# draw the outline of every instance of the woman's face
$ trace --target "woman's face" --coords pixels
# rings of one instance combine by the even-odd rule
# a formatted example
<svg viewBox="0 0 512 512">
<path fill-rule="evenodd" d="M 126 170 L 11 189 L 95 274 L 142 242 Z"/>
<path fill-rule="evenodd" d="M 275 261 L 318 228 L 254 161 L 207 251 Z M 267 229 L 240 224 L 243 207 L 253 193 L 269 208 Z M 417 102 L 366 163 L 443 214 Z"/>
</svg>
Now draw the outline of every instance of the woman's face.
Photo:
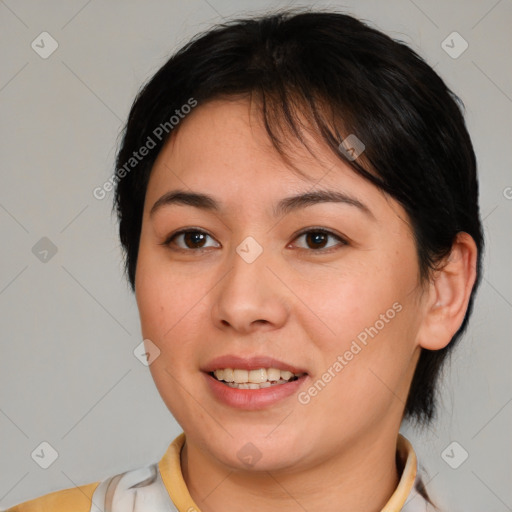
<svg viewBox="0 0 512 512">
<path fill-rule="evenodd" d="M 417 339 L 422 320 L 422 300 L 416 251 L 412 233 L 402 206 L 351 170 L 324 147 L 316 145 L 317 160 L 299 143 L 288 149 L 294 163 L 306 176 L 295 173 L 272 147 L 257 111 L 248 101 L 217 101 L 198 106 L 183 122 L 176 136 L 165 146 L 154 165 L 147 189 L 136 273 L 136 293 L 143 334 L 149 352 L 161 352 L 149 366 L 162 399 L 187 434 L 187 439 L 213 460 L 232 467 L 270 469 L 311 466 L 373 439 L 396 436 L 419 350 Z M 210 199 L 185 199 L 185 194 L 207 195 Z M 169 194 L 182 191 L 181 200 Z M 303 200 L 288 198 L 308 194 Z"/>
</svg>

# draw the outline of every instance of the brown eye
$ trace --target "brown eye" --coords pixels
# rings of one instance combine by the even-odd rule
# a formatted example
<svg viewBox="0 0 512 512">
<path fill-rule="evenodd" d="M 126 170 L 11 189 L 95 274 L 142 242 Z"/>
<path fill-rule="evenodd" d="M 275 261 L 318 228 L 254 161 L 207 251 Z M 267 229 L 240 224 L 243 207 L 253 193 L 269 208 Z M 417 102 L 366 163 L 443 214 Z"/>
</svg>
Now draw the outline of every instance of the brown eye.
<svg viewBox="0 0 512 512">
<path fill-rule="evenodd" d="M 303 237 L 306 244 L 305 249 L 311 249 L 315 252 L 319 252 L 323 250 L 327 250 L 336 247 L 337 244 L 343 246 L 348 244 L 344 239 L 337 235 L 329 231 L 322 229 L 311 229 L 306 231 L 297 236 L 296 240 Z M 340 243 L 336 244 L 327 245 L 330 238 L 338 241 Z M 299 248 L 304 249 L 304 246 Z"/>
<path fill-rule="evenodd" d="M 308 246 L 312 248 L 323 248 L 327 242 L 329 236 L 322 232 L 310 232 L 305 235 L 305 240 Z"/>
<path fill-rule="evenodd" d="M 213 246 L 205 245 L 210 235 L 203 231 L 197 230 L 182 230 L 169 237 L 164 243 L 164 245 L 171 246 L 175 244 L 179 249 L 186 250 L 195 250 L 202 249 Z"/>
<path fill-rule="evenodd" d="M 182 234 L 185 245 L 189 248 L 194 248 L 201 247 L 205 244 L 206 236 L 208 236 L 203 233 L 199 232 L 189 232 Z"/>
<path fill-rule="evenodd" d="M 220 245 L 206 245 L 209 238 L 214 239 L 205 231 L 188 229 L 189 230 L 182 230 L 172 235 L 162 244 L 170 247 L 174 249 L 192 252 L 211 247 L 217 247 Z M 327 252 L 331 249 L 349 244 L 343 238 L 325 229 L 310 229 L 298 235 L 295 240 L 299 239 L 303 236 L 306 246 L 298 248 L 308 250 L 314 252 Z M 329 239 L 337 241 L 339 243 L 329 244 Z"/>
</svg>

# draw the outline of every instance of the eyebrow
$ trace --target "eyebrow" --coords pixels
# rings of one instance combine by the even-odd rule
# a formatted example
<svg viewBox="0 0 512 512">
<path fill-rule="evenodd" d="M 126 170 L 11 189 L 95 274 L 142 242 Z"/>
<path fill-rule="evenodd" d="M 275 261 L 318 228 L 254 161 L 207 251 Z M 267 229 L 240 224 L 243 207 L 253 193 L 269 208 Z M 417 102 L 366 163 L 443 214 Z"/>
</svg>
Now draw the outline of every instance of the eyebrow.
<svg viewBox="0 0 512 512">
<path fill-rule="evenodd" d="M 276 217 L 288 214 L 293 211 L 307 207 L 316 204 L 328 202 L 341 203 L 349 205 L 357 208 L 367 215 L 375 219 L 375 217 L 369 208 L 359 200 L 344 193 L 339 191 L 329 190 L 317 190 L 284 198 L 274 207 L 273 212 L 274 216 Z M 203 193 L 192 192 L 181 190 L 173 190 L 166 193 L 155 202 L 150 211 L 150 216 L 163 207 L 176 204 L 190 206 L 207 211 L 218 212 L 222 211 L 221 203 L 211 196 Z"/>
</svg>

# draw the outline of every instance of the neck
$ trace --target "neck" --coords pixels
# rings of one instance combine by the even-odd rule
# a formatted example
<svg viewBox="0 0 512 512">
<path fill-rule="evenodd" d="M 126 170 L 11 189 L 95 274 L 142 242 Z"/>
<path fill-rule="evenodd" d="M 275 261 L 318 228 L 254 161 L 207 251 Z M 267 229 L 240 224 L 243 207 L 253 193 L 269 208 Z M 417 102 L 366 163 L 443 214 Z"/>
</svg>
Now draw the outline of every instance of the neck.
<svg viewBox="0 0 512 512">
<path fill-rule="evenodd" d="M 399 477 L 396 461 L 396 432 L 383 430 L 350 443 L 350 448 L 343 447 L 322 463 L 298 469 L 293 468 L 277 471 L 244 471 L 223 466 L 187 441 L 181 453 L 181 460 L 183 475 L 191 496 L 203 512 L 245 510 L 294 512 L 298 510 L 321 510 L 325 512 L 352 512 L 357 509 L 369 512 L 379 512 L 386 503 L 398 485 Z"/>
</svg>

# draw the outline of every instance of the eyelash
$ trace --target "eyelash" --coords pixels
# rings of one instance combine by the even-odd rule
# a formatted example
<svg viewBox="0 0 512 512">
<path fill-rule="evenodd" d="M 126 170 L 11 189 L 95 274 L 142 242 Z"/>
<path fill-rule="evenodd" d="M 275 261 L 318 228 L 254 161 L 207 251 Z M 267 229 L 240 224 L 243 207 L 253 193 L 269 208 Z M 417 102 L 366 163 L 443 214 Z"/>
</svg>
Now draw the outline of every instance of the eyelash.
<svg viewBox="0 0 512 512">
<path fill-rule="evenodd" d="M 312 233 L 316 234 L 320 233 L 336 239 L 340 242 L 339 246 L 330 247 L 326 249 L 322 248 L 318 249 L 309 249 L 299 248 L 299 250 L 309 252 L 325 254 L 333 252 L 333 250 L 337 250 L 341 247 L 348 245 L 348 241 L 342 237 L 324 228 L 317 228 L 313 227 L 302 231 L 295 235 L 294 240 L 304 235 Z M 187 248 L 185 249 L 181 247 L 175 248 L 171 247 L 171 244 L 178 236 L 189 233 L 197 233 L 209 236 L 212 238 L 208 233 L 200 229 L 187 228 L 178 231 L 168 236 L 161 245 L 166 246 L 172 250 L 184 252 L 202 252 L 211 248 Z"/>
</svg>

